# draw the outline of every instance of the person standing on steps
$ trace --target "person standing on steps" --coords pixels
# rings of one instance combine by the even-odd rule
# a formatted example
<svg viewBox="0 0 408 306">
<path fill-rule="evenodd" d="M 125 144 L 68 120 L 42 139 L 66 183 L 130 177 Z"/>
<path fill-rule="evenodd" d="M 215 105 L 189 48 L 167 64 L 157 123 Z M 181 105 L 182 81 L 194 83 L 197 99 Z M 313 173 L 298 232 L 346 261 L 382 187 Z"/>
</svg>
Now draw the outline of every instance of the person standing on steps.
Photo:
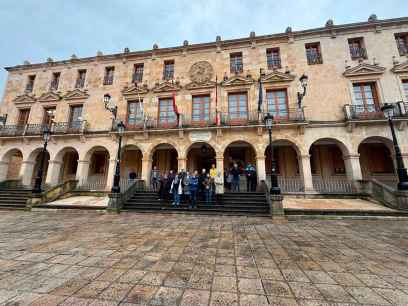
<svg viewBox="0 0 408 306">
<path fill-rule="evenodd" d="M 230 172 L 232 176 L 232 191 L 236 191 L 240 192 L 240 170 L 237 163 L 234 163 L 234 165 Z"/>
<path fill-rule="evenodd" d="M 174 177 L 171 187 L 171 191 L 173 195 L 173 201 L 172 206 L 174 206 L 178 207 L 180 204 L 180 197 L 182 193 L 182 173 L 180 172 L 179 174 Z"/>
<path fill-rule="evenodd" d="M 195 170 L 190 178 L 189 188 L 190 194 L 190 203 L 189 208 L 196 208 L 197 206 L 197 194 L 199 185 L 198 174 L 197 170 Z"/>
<path fill-rule="evenodd" d="M 160 173 L 156 166 L 154 166 L 151 173 L 151 186 L 153 191 L 156 192 L 158 191 L 158 186 L 160 178 Z"/>
</svg>

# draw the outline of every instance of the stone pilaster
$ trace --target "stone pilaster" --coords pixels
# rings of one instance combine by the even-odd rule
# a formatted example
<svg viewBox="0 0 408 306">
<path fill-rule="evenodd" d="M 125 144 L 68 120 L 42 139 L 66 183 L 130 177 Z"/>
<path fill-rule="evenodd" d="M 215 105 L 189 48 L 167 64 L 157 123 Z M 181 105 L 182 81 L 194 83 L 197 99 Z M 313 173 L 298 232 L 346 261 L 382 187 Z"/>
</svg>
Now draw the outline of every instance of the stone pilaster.
<svg viewBox="0 0 408 306">
<path fill-rule="evenodd" d="M 8 167 L 9 163 L 1 161 L 0 162 L 0 181 L 6 180 L 7 179 Z"/>
<path fill-rule="evenodd" d="M 217 172 L 221 173 L 222 181 L 222 187 L 220 191 L 220 193 L 224 193 L 224 158 L 223 153 L 217 153 L 216 156 L 216 166 Z"/>
<path fill-rule="evenodd" d="M 20 174 L 21 179 L 22 177 L 22 184 L 26 186 L 30 186 L 32 181 L 33 174 L 34 168 L 34 164 L 36 164 L 32 161 L 23 161 L 21 165 Z"/>
<path fill-rule="evenodd" d="M 257 174 L 258 182 L 265 180 L 266 182 L 266 173 L 265 160 L 265 156 L 257 156 L 256 159 Z"/>
<path fill-rule="evenodd" d="M 145 181 L 145 183 L 146 187 L 150 186 L 150 178 L 152 167 L 152 159 L 148 158 L 143 158 L 142 161 L 142 168 L 141 179 Z"/>
<path fill-rule="evenodd" d="M 78 160 L 78 163 L 76 176 L 76 180 L 78 180 L 78 184 L 80 185 L 87 180 L 89 172 L 89 170 L 90 162 L 86 160 Z"/>
<path fill-rule="evenodd" d="M 310 160 L 310 156 L 311 155 L 307 154 L 305 155 L 301 155 L 298 157 L 300 174 L 303 180 L 304 186 L 304 191 L 307 192 L 312 192 L 316 191 L 314 189 L 312 177 L 311 166 Z"/>
<path fill-rule="evenodd" d="M 185 172 L 186 168 L 186 157 L 178 157 L 178 171 L 184 170 Z"/>
<path fill-rule="evenodd" d="M 343 157 L 345 163 L 346 171 L 346 172 L 348 179 L 355 182 L 356 181 L 362 180 L 362 173 L 360 163 L 360 158 L 359 154 L 355 154 L 357 155 L 348 155 Z"/>
<path fill-rule="evenodd" d="M 106 188 L 106 190 L 111 190 L 113 185 L 113 180 L 115 172 L 116 163 L 116 159 L 110 159 L 109 161 L 107 177 Z"/>
<path fill-rule="evenodd" d="M 61 166 L 62 166 L 62 162 L 54 160 L 50 160 L 49 162 L 46 179 L 45 181 L 47 185 L 53 186 L 57 185 L 59 182 Z"/>
</svg>

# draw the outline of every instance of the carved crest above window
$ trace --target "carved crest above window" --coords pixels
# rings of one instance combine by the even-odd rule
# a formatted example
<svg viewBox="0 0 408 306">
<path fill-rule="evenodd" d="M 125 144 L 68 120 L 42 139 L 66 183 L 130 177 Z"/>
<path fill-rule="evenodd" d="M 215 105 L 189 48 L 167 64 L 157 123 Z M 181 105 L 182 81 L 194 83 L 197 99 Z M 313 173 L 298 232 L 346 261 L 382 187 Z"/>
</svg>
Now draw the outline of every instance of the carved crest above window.
<svg viewBox="0 0 408 306">
<path fill-rule="evenodd" d="M 212 65 L 207 61 L 201 61 L 194 63 L 190 68 L 189 72 L 189 76 L 192 82 L 190 83 L 195 83 L 199 84 L 202 83 L 206 83 L 210 81 L 212 79 L 214 72 Z"/>
<path fill-rule="evenodd" d="M 276 70 L 275 70 L 270 73 L 263 76 L 262 77 L 261 79 L 262 83 L 266 83 L 285 82 L 290 82 L 294 80 L 295 78 L 295 76 L 291 74 L 287 73 L 280 72 Z"/>
<path fill-rule="evenodd" d="M 154 87 L 153 86 L 153 91 L 157 93 L 158 92 L 164 92 L 177 91 L 181 89 L 180 83 L 177 80 L 176 82 L 170 81 L 164 81 L 160 83 L 156 83 Z"/>
<path fill-rule="evenodd" d="M 249 75 L 247 76 L 235 75 L 231 77 L 226 79 L 220 84 L 223 86 L 235 86 L 250 85 L 254 83 L 256 81 Z"/>
<path fill-rule="evenodd" d="M 145 84 L 142 86 L 137 86 L 136 84 L 132 84 L 132 85 L 124 87 L 123 91 L 122 89 L 122 94 L 125 96 L 134 96 L 146 94 L 149 92 L 147 84 Z"/>
<path fill-rule="evenodd" d="M 408 61 L 405 62 L 400 64 L 396 64 L 391 70 L 392 72 L 397 73 L 408 73 Z"/>
<path fill-rule="evenodd" d="M 61 100 L 62 97 L 57 93 L 55 92 L 50 92 L 52 91 L 42 94 L 38 99 L 38 101 L 43 102 L 55 102 Z"/>
<path fill-rule="evenodd" d="M 13 101 L 17 104 L 18 103 L 24 104 L 27 103 L 35 103 L 36 101 L 36 99 L 34 95 L 30 95 L 26 93 L 25 94 L 17 96 Z"/>
<path fill-rule="evenodd" d="M 65 94 L 64 99 L 67 100 L 83 99 L 87 99 L 89 96 L 89 94 L 85 91 L 83 91 L 79 89 L 76 89 L 69 91 Z"/>
<path fill-rule="evenodd" d="M 386 68 L 376 65 L 369 64 L 365 63 L 361 63 L 355 67 L 351 67 L 346 69 L 343 75 L 347 77 L 365 76 L 374 75 L 378 75 L 383 74 L 386 69 Z"/>
</svg>

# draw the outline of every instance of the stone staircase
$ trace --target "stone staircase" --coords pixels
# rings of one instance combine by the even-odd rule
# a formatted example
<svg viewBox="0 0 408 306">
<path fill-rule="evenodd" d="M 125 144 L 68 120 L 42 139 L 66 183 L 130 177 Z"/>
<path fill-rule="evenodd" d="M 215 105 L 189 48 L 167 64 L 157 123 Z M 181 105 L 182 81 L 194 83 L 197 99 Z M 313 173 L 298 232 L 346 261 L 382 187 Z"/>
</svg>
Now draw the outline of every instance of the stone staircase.
<svg viewBox="0 0 408 306">
<path fill-rule="evenodd" d="M 24 187 L 16 187 L 10 188 L 0 187 L 0 210 L 4 209 L 9 210 L 23 210 L 25 209 L 27 200 L 31 197 L 31 190 L 23 188 Z"/>
<path fill-rule="evenodd" d="M 217 214 L 251 216 L 269 216 L 269 207 L 266 201 L 264 193 L 227 193 L 217 196 L 215 201 L 208 205 L 200 199 L 197 202 L 197 208 L 191 209 L 188 208 L 188 204 L 183 200 L 179 207 L 172 207 L 170 201 L 166 201 L 158 200 L 157 193 L 146 191 L 138 191 L 124 204 L 122 211 L 155 212 L 191 212 L 205 214 Z"/>
</svg>

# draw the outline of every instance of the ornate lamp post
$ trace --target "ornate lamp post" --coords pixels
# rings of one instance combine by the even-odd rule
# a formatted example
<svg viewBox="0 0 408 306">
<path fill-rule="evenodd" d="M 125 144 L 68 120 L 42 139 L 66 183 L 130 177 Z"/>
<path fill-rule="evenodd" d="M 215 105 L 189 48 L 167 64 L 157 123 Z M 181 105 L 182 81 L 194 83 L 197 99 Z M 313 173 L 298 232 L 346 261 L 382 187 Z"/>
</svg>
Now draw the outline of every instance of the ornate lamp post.
<svg viewBox="0 0 408 306">
<path fill-rule="evenodd" d="M 113 116 L 113 120 L 116 124 L 116 129 L 119 135 L 119 142 L 116 161 L 114 178 L 113 182 L 112 193 L 120 193 L 120 170 L 121 148 L 123 132 L 125 131 L 125 124 L 121 121 L 117 122 L 116 117 L 117 119 L 117 111 L 118 107 L 113 102 L 111 97 L 108 93 L 104 95 L 104 103 L 105 109 L 111 112 Z"/>
<path fill-rule="evenodd" d="M 271 172 L 270 176 L 271 182 L 270 194 L 274 195 L 278 195 L 282 193 L 279 187 L 277 178 L 276 169 L 276 163 L 274 159 L 273 153 L 272 140 L 272 134 L 273 116 L 268 112 L 264 119 L 266 128 L 268 129 L 269 135 L 269 143 L 271 158 Z"/>
<path fill-rule="evenodd" d="M 408 191 L 408 178 L 407 169 L 405 168 L 401 153 L 396 136 L 393 122 L 393 118 L 395 109 L 394 105 L 386 103 L 381 107 L 381 109 L 388 121 L 391 131 L 395 153 L 397 165 L 397 172 L 399 181 L 397 186 L 398 190 L 404 191 Z"/>
<path fill-rule="evenodd" d="M 302 101 L 306 94 L 306 91 L 308 83 L 308 76 L 304 74 L 299 78 L 299 79 L 302 89 L 303 87 L 303 91 L 302 93 L 300 92 L 297 93 L 298 99 L 298 108 L 301 109 L 302 107 Z"/>
<path fill-rule="evenodd" d="M 43 137 L 44 143 L 42 151 L 42 155 L 40 165 L 35 180 L 35 184 L 33 189 L 33 193 L 38 194 L 42 192 L 42 186 L 43 175 L 43 171 L 45 160 L 46 151 L 48 143 L 49 140 L 51 135 L 51 131 L 48 125 L 45 125 L 43 129 Z"/>
</svg>

